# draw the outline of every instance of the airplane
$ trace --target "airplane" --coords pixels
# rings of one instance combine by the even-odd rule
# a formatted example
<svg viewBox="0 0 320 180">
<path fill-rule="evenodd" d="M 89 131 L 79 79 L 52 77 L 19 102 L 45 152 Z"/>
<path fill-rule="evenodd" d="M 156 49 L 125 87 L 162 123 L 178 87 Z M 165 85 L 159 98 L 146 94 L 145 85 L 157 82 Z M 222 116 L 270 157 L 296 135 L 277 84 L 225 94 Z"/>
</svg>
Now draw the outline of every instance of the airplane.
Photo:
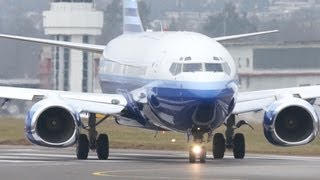
<svg viewBox="0 0 320 180">
<path fill-rule="evenodd" d="M 226 150 L 232 150 L 235 159 L 243 159 L 245 155 L 245 136 L 241 133 L 235 133 L 235 129 L 248 124 L 245 120 L 236 121 L 236 115 L 248 112 L 265 111 L 263 122 L 263 128 L 266 139 L 272 144 L 280 146 L 293 146 L 302 145 L 312 142 L 318 134 L 319 118 L 320 112 L 318 106 L 314 105 L 313 99 L 320 97 L 320 86 L 298 87 L 247 92 L 238 92 L 236 64 L 230 54 L 220 43 L 225 41 L 273 33 L 277 30 L 259 32 L 213 38 L 194 32 L 145 32 L 142 25 L 138 11 L 137 0 L 123 0 L 123 11 L 124 17 L 123 34 L 109 42 L 106 46 L 68 42 L 1 34 L 0 38 L 4 38 L 70 48 L 102 54 L 99 66 L 99 77 L 102 93 L 85 93 L 10 87 L 0 87 L 0 97 L 5 105 L 12 99 L 17 99 L 36 102 L 27 113 L 25 120 L 25 131 L 27 139 L 32 143 L 41 146 L 63 148 L 76 144 L 76 154 L 78 159 L 87 159 L 89 150 L 96 151 L 98 158 L 104 160 L 109 159 L 109 139 L 107 134 L 99 134 L 95 128 L 108 117 L 114 117 L 116 122 L 121 125 L 149 129 L 157 131 L 176 131 L 187 134 L 188 140 L 192 142 L 189 151 L 189 162 L 194 163 L 199 159 L 200 163 L 206 163 L 206 141 L 212 141 L 212 151 L 214 159 L 223 159 Z M 216 128 L 226 125 L 225 135 L 219 133 L 213 134 Z M 80 113 L 89 113 L 89 118 L 87 125 L 80 116 Z M 102 114 L 106 116 L 101 119 L 97 119 L 96 114 Z M 81 131 L 88 130 L 88 136 Z"/>
</svg>

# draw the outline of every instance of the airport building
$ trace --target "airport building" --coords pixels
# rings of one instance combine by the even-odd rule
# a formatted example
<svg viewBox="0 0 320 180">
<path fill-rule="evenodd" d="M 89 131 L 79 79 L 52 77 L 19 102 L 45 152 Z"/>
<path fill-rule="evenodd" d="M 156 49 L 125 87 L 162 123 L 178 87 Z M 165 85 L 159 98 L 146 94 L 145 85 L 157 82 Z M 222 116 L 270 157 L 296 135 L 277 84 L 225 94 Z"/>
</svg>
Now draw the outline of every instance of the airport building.
<svg viewBox="0 0 320 180">
<path fill-rule="evenodd" d="M 50 10 L 43 12 L 43 23 L 45 34 L 51 36 L 51 38 L 56 40 L 95 44 L 95 40 L 96 36 L 100 35 L 103 27 L 103 12 L 95 9 L 93 0 L 53 0 L 50 4 Z M 88 92 L 92 92 L 94 85 L 94 54 L 66 48 L 56 47 L 51 49 L 51 58 L 53 69 L 52 77 L 53 83 L 53 89 L 69 91 Z M 50 64 L 49 60 L 47 62 L 43 62 Z M 47 73 L 43 73 L 44 77 Z M 49 57 L 42 57 L 45 59 Z"/>
<path fill-rule="evenodd" d="M 320 84 L 320 42 L 308 42 L 280 43 L 277 44 L 273 43 L 258 44 L 246 43 L 238 43 L 224 44 L 227 49 L 229 50 L 235 61 L 239 71 L 239 82 L 241 91 L 256 90 L 275 88 L 280 88 L 301 86 L 318 85 Z"/>
</svg>

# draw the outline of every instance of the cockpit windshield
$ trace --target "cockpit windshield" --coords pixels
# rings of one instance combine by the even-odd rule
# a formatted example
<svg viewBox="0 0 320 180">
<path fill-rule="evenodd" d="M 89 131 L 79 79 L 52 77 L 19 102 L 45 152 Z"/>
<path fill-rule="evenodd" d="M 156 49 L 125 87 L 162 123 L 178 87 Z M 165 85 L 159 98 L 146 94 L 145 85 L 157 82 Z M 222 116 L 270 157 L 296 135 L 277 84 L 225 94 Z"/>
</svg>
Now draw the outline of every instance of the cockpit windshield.
<svg viewBox="0 0 320 180">
<path fill-rule="evenodd" d="M 186 63 L 184 64 L 183 65 L 183 72 L 190 72 L 203 71 L 202 64 L 200 63 Z"/>
<path fill-rule="evenodd" d="M 230 69 L 229 65 L 225 62 L 213 63 L 205 62 L 207 63 L 187 63 L 183 62 L 181 63 L 172 63 L 169 70 L 171 73 L 174 76 L 183 72 L 212 72 L 216 73 L 219 72 L 223 72 L 229 75 L 230 75 Z"/>
<path fill-rule="evenodd" d="M 223 69 L 222 64 L 218 63 L 205 63 L 205 71 L 214 72 L 223 72 Z"/>
</svg>

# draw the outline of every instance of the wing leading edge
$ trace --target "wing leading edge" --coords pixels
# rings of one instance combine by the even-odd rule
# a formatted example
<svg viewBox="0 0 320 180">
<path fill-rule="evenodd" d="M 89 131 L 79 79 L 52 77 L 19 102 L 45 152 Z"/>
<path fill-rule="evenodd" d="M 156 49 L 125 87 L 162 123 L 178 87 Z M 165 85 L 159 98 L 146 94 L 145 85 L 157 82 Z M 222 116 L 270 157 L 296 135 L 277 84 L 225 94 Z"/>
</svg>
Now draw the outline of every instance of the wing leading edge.
<svg viewBox="0 0 320 180">
<path fill-rule="evenodd" d="M 237 35 L 225 36 L 213 38 L 215 40 L 219 42 L 231 40 L 238 39 L 242 38 L 251 37 L 255 36 L 268 34 L 280 32 L 277 30 L 271 30 L 269 31 L 264 31 L 252 33 L 242 34 Z"/>
<path fill-rule="evenodd" d="M 29 42 L 43 44 L 68 48 L 84 51 L 95 52 L 93 53 L 103 54 L 103 52 L 106 47 L 107 46 L 99 45 L 87 44 L 81 43 L 77 43 L 61 41 L 45 39 L 37 38 L 33 38 L 21 36 L 17 36 L 2 34 L 0 34 L 0 38 L 11 39 L 16 40 Z M 121 64 L 138 68 L 140 68 L 140 67 L 134 64 L 126 63 L 115 60 L 111 60 L 114 62 Z"/>
<path fill-rule="evenodd" d="M 105 49 L 105 46 L 99 45 L 87 44 L 81 43 L 77 43 L 61 41 L 45 39 L 35 38 L 26 37 L 20 36 L 8 35 L 4 34 L 0 34 L 0 38 L 3 38 L 17 40 L 29 42 L 37 43 L 55 46 L 60 46 L 62 47 L 75 49 L 79 50 L 88 51 L 96 53 L 102 54 L 104 49 Z"/>
<path fill-rule="evenodd" d="M 320 96 L 320 86 L 307 86 L 305 87 L 286 88 L 280 89 L 265 90 L 259 91 L 245 92 L 241 92 L 238 94 L 238 98 L 234 109 L 233 114 L 238 114 L 263 110 L 273 103 L 274 102 L 280 99 L 286 98 L 290 98 L 294 97 L 299 98 L 306 100 L 308 99 L 319 98 Z"/>
<path fill-rule="evenodd" d="M 84 93 L 68 92 L 62 91 L 46 90 L 26 88 L 6 87 L 0 87 L 0 99 L 14 99 L 30 101 L 37 101 L 45 99 L 51 99 L 53 100 L 60 99 L 69 104 L 79 112 L 83 112 L 103 114 L 115 114 L 120 113 L 124 109 L 127 104 L 126 98 L 121 95 L 117 94 L 106 94 Z"/>
</svg>

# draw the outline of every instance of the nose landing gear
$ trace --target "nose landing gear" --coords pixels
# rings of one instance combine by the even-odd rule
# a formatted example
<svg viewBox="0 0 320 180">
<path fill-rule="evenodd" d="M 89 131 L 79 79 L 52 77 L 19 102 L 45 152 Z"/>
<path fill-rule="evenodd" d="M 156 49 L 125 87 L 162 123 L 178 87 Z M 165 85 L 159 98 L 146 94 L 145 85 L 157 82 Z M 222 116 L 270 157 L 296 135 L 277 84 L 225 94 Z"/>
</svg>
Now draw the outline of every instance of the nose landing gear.
<svg viewBox="0 0 320 180">
<path fill-rule="evenodd" d="M 191 146 L 189 150 L 189 161 L 190 163 L 194 163 L 196 162 L 196 158 L 198 157 L 200 161 L 200 163 L 205 163 L 206 161 L 206 147 L 202 144 L 203 145 L 199 144 L 195 144 Z"/>
<path fill-rule="evenodd" d="M 190 133 L 188 133 L 188 138 L 191 134 L 193 137 L 193 144 L 190 146 L 189 151 L 189 162 L 191 163 L 195 163 L 197 158 L 199 158 L 201 164 L 206 162 L 206 148 L 204 138 L 204 134 L 209 131 L 208 136 L 208 141 L 211 137 L 212 131 L 209 129 L 207 128 L 195 127 L 191 129 Z"/>
</svg>

